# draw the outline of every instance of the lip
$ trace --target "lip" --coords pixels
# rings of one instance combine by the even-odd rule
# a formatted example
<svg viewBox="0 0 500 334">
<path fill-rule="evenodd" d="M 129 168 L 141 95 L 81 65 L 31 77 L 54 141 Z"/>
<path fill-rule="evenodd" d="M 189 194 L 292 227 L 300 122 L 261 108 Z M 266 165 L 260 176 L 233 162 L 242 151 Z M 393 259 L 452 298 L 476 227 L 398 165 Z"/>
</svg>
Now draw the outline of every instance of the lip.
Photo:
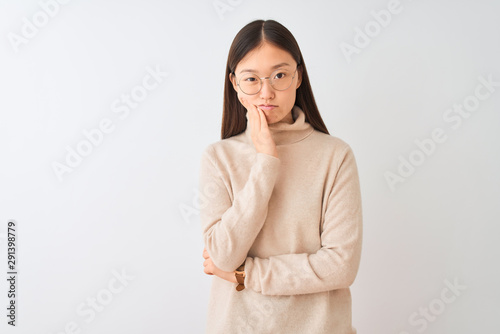
<svg viewBox="0 0 500 334">
<path fill-rule="evenodd" d="M 278 106 L 272 105 L 259 105 L 259 107 L 263 110 L 268 111 L 272 110 Z"/>
</svg>

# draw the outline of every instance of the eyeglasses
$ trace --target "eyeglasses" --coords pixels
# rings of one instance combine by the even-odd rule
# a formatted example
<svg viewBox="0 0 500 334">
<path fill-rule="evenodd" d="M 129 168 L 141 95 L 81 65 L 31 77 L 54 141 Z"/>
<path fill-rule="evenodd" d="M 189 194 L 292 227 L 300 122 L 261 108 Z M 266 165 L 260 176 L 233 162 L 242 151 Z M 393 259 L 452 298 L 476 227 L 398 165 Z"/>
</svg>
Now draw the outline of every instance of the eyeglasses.
<svg viewBox="0 0 500 334">
<path fill-rule="evenodd" d="M 248 95 L 254 95 L 260 92 L 262 88 L 264 78 L 265 79 L 269 79 L 270 84 L 275 90 L 282 91 L 288 89 L 291 85 L 296 74 L 299 64 L 293 72 L 291 70 L 286 68 L 277 70 L 272 73 L 270 77 L 260 77 L 253 73 L 245 73 L 237 82 L 237 84 L 240 88 L 242 92 Z"/>
</svg>

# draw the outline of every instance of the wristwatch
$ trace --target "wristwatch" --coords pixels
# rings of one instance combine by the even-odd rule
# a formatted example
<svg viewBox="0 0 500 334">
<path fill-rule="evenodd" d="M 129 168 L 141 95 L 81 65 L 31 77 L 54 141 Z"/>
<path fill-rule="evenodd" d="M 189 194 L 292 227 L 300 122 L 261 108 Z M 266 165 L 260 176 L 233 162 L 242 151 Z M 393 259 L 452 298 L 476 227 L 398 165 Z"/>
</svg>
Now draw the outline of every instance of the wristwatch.
<svg viewBox="0 0 500 334">
<path fill-rule="evenodd" d="M 245 288 L 244 284 L 245 274 L 244 267 L 245 269 L 245 260 L 235 271 L 235 276 L 238 283 L 237 287 L 236 285 L 236 290 L 239 291 L 243 290 Z"/>
</svg>

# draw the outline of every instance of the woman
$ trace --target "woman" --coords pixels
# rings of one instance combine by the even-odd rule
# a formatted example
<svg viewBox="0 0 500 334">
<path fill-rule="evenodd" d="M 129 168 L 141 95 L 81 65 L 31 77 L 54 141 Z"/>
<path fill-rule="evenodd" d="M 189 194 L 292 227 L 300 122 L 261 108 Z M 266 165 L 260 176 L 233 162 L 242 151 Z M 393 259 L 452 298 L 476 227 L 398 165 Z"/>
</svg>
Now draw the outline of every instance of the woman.
<svg viewBox="0 0 500 334">
<path fill-rule="evenodd" d="M 257 20 L 243 27 L 232 42 L 227 62 L 221 140 L 209 145 L 202 154 L 199 184 L 204 203 L 200 211 L 204 244 L 204 273 L 213 276 L 207 321 L 207 333 L 302 333 L 355 334 L 357 329 L 351 325 L 351 296 L 349 287 L 356 277 L 360 261 L 362 241 L 362 213 L 360 187 L 356 162 L 351 147 L 341 139 L 329 134 L 316 106 L 302 54 L 291 32 L 274 20 Z"/>
</svg>

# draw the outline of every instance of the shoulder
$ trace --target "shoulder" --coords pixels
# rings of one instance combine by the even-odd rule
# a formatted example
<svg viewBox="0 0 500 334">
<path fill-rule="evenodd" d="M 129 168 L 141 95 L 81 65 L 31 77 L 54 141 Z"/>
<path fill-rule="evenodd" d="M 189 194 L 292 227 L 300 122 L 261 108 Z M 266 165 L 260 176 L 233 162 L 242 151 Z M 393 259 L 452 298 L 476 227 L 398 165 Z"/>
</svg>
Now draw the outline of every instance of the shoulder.
<svg viewBox="0 0 500 334">
<path fill-rule="evenodd" d="M 207 158 L 215 164 L 218 161 L 237 158 L 237 156 L 242 154 L 249 153 L 255 153 L 255 149 L 244 140 L 244 133 L 240 133 L 240 134 L 224 139 L 209 143 L 204 149 L 202 153 L 203 157 Z"/>
<path fill-rule="evenodd" d="M 344 139 L 334 135 L 324 133 L 315 129 L 310 138 L 315 148 L 317 148 L 322 151 L 326 153 L 330 152 L 338 154 L 346 153 L 349 151 L 353 151 L 351 147 Z"/>
<path fill-rule="evenodd" d="M 321 163 L 325 163 L 334 170 L 338 170 L 342 166 L 349 166 L 356 165 L 356 158 L 353 150 L 350 144 L 342 138 L 335 135 L 327 134 L 317 130 L 315 130 L 310 139 L 311 140 L 310 144 L 311 150 L 315 156 L 319 157 Z"/>
</svg>

